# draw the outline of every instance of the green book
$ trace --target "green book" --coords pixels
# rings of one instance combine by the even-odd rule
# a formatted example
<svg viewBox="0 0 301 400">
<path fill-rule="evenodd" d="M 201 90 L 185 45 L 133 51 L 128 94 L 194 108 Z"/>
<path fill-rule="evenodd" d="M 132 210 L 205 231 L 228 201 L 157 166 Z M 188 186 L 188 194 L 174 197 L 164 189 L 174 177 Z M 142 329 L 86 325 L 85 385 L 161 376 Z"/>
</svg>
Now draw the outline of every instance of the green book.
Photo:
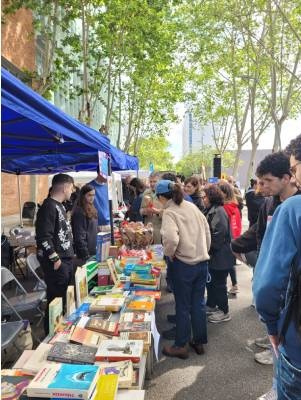
<svg viewBox="0 0 301 400">
<path fill-rule="evenodd" d="M 90 294 L 92 295 L 96 295 L 110 293 L 112 290 L 114 286 L 115 285 L 109 285 L 105 286 L 96 286 L 91 290 Z"/>
</svg>

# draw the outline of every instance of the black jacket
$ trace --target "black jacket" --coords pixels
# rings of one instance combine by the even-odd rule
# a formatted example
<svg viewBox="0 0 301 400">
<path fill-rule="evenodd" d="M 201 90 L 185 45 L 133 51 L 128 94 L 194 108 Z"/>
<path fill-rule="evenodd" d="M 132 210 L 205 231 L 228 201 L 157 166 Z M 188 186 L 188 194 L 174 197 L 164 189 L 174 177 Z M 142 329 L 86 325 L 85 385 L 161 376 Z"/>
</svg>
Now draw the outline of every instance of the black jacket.
<svg viewBox="0 0 301 400">
<path fill-rule="evenodd" d="M 204 213 L 206 217 L 210 228 L 211 236 L 211 246 L 209 252 L 210 258 L 209 263 L 209 267 L 213 269 L 220 270 L 228 270 L 232 268 L 235 263 L 235 258 L 231 250 L 230 245 L 231 240 L 230 227 L 229 221 L 226 212 L 222 206 L 213 206 L 209 209 L 205 209 Z"/>
<path fill-rule="evenodd" d="M 61 259 L 66 258 L 70 258 L 74 257 L 72 232 L 70 223 L 67 218 L 64 206 L 59 202 L 49 197 L 50 198 L 45 199 L 37 214 L 36 225 L 36 237 L 38 252 L 38 256 L 51 260 L 56 253 Z"/>
<path fill-rule="evenodd" d="M 254 189 L 250 189 L 245 195 L 246 204 L 248 211 L 248 218 L 250 225 L 251 226 L 257 222 L 258 217 L 260 208 L 263 203 L 264 203 L 265 199 L 262 195 L 258 194 L 255 193 Z"/>
<path fill-rule="evenodd" d="M 85 260 L 91 256 L 96 254 L 96 241 L 98 226 L 98 220 L 95 218 L 89 218 L 84 214 L 84 210 L 80 207 L 76 207 L 73 213 L 71 221 L 74 241 L 74 246 L 77 257 Z"/>
<path fill-rule="evenodd" d="M 190 197 L 193 203 L 198 207 L 200 211 L 204 211 L 204 207 L 202 201 L 202 200 L 199 194 L 192 194 L 194 195 L 190 195 Z"/>
</svg>

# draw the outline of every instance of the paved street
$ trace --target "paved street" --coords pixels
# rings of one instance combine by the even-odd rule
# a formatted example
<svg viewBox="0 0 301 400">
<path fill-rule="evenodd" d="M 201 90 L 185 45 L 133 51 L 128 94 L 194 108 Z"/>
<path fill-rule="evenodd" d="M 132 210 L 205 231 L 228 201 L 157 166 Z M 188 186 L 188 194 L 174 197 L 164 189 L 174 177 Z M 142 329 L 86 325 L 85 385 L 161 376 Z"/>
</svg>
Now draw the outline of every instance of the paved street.
<svg viewBox="0 0 301 400">
<path fill-rule="evenodd" d="M 259 321 L 255 311 L 251 306 L 251 280 L 252 274 L 250 269 L 243 265 L 237 266 L 240 291 L 236 298 L 230 299 L 230 310 L 232 317 L 231 321 L 216 325 L 208 324 L 208 332 L 209 342 L 206 348 L 206 355 L 198 356 L 191 350 L 189 359 L 184 360 L 169 358 L 162 355 L 160 361 L 156 364 L 152 380 L 146 382 L 147 400 L 191 400 L 195 399 L 222 400 L 254 400 L 260 395 L 269 390 L 272 378 L 272 367 L 260 365 L 254 361 L 253 354 L 261 350 L 247 341 L 264 335 L 264 327 Z M 173 298 L 171 294 L 163 294 L 162 298 L 157 307 L 157 325 L 160 332 L 173 326 L 165 321 L 166 314 L 174 313 L 173 304 Z M 163 338 L 160 345 L 167 343 Z"/>
</svg>

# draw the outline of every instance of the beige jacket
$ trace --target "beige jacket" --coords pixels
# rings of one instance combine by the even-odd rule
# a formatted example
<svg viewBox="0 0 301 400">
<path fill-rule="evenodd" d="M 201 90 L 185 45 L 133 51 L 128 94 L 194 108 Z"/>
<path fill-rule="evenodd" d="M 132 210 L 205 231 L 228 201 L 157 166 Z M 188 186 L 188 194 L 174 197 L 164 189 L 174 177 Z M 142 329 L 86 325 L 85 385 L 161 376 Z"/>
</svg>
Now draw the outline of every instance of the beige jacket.
<svg viewBox="0 0 301 400">
<path fill-rule="evenodd" d="M 193 204 L 184 200 L 179 206 L 174 203 L 173 200 L 169 200 L 167 203 L 163 212 L 161 233 L 163 242 L 164 252 L 165 255 L 171 258 L 175 257 L 184 262 L 193 265 L 210 258 L 208 253 L 211 242 L 211 238 L 209 226 L 205 217 L 197 207 Z"/>
</svg>

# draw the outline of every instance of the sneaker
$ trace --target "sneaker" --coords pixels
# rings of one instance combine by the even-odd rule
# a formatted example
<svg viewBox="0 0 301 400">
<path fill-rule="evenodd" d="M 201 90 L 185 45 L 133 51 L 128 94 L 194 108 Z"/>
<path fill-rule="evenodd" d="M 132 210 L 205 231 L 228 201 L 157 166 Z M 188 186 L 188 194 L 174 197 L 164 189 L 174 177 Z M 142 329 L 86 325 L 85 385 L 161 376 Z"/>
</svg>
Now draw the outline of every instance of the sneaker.
<svg viewBox="0 0 301 400">
<path fill-rule="evenodd" d="M 272 388 L 268 392 L 257 398 L 257 400 L 277 400 L 277 392 L 276 390 Z"/>
<path fill-rule="evenodd" d="M 237 285 L 233 285 L 235 286 L 232 286 L 228 292 L 230 294 L 236 294 L 240 291 L 239 290 Z"/>
<path fill-rule="evenodd" d="M 214 323 L 218 323 L 225 322 L 231 320 L 231 317 L 229 313 L 226 313 L 226 315 L 223 311 L 219 310 L 208 316 L 208 322 Z"/>
<path fill-rule="evenodd" d="M 256 340 L 254 341 L 257 346 L 264 349 L 269 349 L 271 348 L 271 344 L 268 337 L 267 336 L 263 337 L 254 339 Z"/>
<path fill-rule="evenodd" d="M 219 310 L 215 307 L 212 307 L 206 306 L 206 313 L 207 315 L 211 315 Z"/>
<path fill-rule="evenodd" d="M 261 364 L 266 365 L 273 365 L 273 357 L 272 352 L 270 349 L 259 353 L 256 353 L 254 356 L 255 361 Z"/>
</svg>

